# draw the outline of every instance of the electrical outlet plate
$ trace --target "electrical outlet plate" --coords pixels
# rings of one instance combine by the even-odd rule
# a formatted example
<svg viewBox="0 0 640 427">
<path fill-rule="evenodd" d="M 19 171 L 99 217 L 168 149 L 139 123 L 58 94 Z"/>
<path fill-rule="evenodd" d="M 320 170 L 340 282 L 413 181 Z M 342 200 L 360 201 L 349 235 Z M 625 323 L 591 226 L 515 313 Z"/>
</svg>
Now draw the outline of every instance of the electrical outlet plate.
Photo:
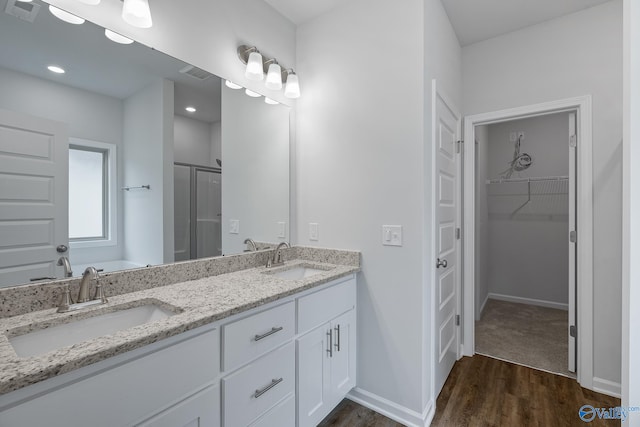
<svg viewBox="0 0 640 427">
<path fill-rule="evenodd" d="M 286 232 L 285 228 L 286 224 L 285 222 L 277 222 L 277 237 L 280 238 L 286 238 Z"/>
<path fill-rule="evenodd" d="M 318 241 L 319 239 L 319 224 L 317 223 L 309 223 L 309 240 L 314 241 Z"/>
<path fill-rule="evenodd" d="M 229 222 L 229 233 L 232 234 L 239 234 L 239 220 L 235 219 L 231 219 Z"/>
<path fill-rule="evenodd" d="M 382 225 L 382 244 L 386 246 L 402 246 L 402 225 Z"/>
</svg>

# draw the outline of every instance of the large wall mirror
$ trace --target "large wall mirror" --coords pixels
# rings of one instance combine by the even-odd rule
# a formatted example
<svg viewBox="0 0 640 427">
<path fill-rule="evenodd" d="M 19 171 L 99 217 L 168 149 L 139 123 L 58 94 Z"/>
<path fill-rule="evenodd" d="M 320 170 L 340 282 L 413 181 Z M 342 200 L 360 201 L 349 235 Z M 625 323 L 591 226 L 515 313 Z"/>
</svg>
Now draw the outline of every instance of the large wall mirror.
<svg viewBox="0 0 640 427">
<path fill-rule="evenodd" d="M 229 89 L 219 77 L 137 43 L 121 44 L 106 37 L 104 29 L 88 22 L 74 26 L 53 16 L 46 3 L 0 0 L 0 155 L 0 287 L 29 283 L 33 280 L 64 277 L 63 267 L 56 265 L 60 256 L 68 256 L 75 276 L 81 275 L 86 265 L 109 271 L 243 252 L 246 238 L 270 244 L 289 239 L 289 107 L 265 103 L 265 98 L 251 98 L 242 90 Z"/>
</svg>

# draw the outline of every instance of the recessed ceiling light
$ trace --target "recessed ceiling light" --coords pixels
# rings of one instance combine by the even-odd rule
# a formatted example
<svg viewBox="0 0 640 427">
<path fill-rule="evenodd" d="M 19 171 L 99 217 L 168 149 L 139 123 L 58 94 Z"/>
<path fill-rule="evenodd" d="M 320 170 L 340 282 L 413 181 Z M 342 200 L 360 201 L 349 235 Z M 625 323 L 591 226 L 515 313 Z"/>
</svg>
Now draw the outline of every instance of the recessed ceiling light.
<svg viewBox="0 0 640 427">
<path fill-rule="evenodd" d="M 86 21 L 84 19 L 63 10 L 50 5 L 49 10 L 53 15 L 62 20 L 68 23 L 78 25 L 82 24 Z"/>
<path fill-rule="evenodd" d="M 105 36 L 112 41 L 121 44 L 129 44 L 133 43 L 133 40 L 114 32 L 108 29 L 105 29 Z"/>
<path fill-rule="evenodd" d="M 191 106 L 189 106 L 185 108 L 185 110 L 191 113 L 193 113 L 197 111 L 195 107 Z"/>
<path fill-rule="evenodd" d="M 249 89 L 245 89 L 246 96 L 247 95 L 251 97 L 256 97 L 256 98 L 261 96 L 262 95 L 258 93 L 250 90 Z"/>
<path fill-rule="evenodd" d="M 242 89 L 242 86 L 239 85 L 229 80 L 225 80 L 225 85 L 230 88 L 235 90 L 236 89 Z"/>
<path fill-rule="evenodd" d="M 50 65 L 46 68 L 50 71 L 59 74 L 64 74 L 65 72 L 66 71 L 62 68 L 58 66 L 52 65 Z"/>
<path fill-rule="evenodd" d="M 267 97 L 265 97 L 265 102 L 266 104 L 275 105 L 279 104 L 279 102 Z"/>
</svg>

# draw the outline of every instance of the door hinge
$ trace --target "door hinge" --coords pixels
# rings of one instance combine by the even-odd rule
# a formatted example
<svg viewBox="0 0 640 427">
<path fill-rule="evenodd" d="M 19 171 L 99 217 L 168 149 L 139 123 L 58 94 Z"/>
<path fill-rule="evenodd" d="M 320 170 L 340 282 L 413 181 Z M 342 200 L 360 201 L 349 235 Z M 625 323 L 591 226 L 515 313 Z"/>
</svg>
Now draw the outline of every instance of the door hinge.
<svg viewBox="0 0 640 427">
<path fill-rule="evenodd" d="M 570 337 L 577 338 L 577 326 L 575 325 L 570 325 L 569 333 Z"/>
<path fill-rule="evenodd" d="M 577 232 L 575 230 L 571 230 L 569 236 L 569 241 L 572 243 L 576 243 L 577 241 Z"/>
<path fill-rule="evenodd" d="M 462 145 L 464 142 L 463 140 L 459 140 L 457 141 L 456 142 L 456 153 L 461 153 Z"/>
<path fill-rule="evenodd" d="M 456 228 L 456 239 L 459 240 L 460 240 L 461 236 L 461 230 L 458 226 L 458 228 Z"/>
<path fill-rule="evenodd" d="M 569 143 L 570 147 L 575 148 L 577 145 L 577 137 L 574 133 L 574 135 L 571 135 L 570 138 Z"/>
<path fill-rule="evenodd" d="M 458 315 L 460 314 L 456 315 L 455 322 L 456 320 L 456 326 L 460 326 L 460 315 Z"/>
</svg>

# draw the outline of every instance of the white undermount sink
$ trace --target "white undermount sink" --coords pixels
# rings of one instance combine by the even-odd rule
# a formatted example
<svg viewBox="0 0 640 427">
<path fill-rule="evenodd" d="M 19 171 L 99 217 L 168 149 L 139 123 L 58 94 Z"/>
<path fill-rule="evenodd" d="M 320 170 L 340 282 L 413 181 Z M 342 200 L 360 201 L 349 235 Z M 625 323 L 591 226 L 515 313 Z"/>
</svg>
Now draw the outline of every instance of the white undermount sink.
<svg viewBox="0 0 640 427">
<path fill-rule="evenodd" d="M 19 357 L 27 357 L 40 355 L 57 349 L 71 345 L 157 320 L 165 319 L 175 314 L 175 313 L 152 303 L 82 319 L 74 319 L 68 323 L 37 330 L 21 335 L 9 338 L 10 343 Z"/>
<path fill-rule="evenodd" d="M 299 279 L 307 278 L 326 271 L 321 269 L 305 266 L 297 266 L 292 268 L 280 271 L 273 273 L 273 275 L 280 278 L 296 280 Z"/>
</svg>

